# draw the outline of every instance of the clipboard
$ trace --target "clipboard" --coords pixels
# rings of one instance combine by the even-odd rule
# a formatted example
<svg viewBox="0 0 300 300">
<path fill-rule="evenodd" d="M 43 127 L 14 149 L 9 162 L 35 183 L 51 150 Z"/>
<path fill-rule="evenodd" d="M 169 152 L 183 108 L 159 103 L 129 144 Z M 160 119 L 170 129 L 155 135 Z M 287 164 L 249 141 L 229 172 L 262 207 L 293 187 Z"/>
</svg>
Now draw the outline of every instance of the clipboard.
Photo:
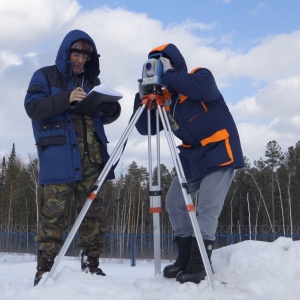
<svg viewBox="0 0 300 300">
<path fill-rule="evenodd" d="M 100 104 L 106 102 L 104 103 L 116 102 L 123 98 L 123 95 L 109 88 L 104 84 L 99 85 L 101 86 L 97 86 L 92 89 L 83 100 L 78 102 L 71 110 L 72 113 L 77 114 L 84 114 L 90 116 L 95 116 L 99 115 L 97 108 Z"/>
</svg>

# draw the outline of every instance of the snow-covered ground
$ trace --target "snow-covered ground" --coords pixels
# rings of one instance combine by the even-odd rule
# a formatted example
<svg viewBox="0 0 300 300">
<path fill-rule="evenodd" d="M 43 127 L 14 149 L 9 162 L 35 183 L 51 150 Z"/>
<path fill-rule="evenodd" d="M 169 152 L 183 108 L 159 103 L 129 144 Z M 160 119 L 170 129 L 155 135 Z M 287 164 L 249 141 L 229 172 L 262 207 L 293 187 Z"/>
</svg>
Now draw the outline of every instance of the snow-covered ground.
<svg viewBox="0 0 300 300">
<path fill-rule="evenodd" d="M 289 238 L 279 238 L 273 243 L 253 241 L 247 241 L 215 250 L 212 255 L 214 274 L 214 289 L 211 288 L 207 279 L 199 284 L 187 283 L 181 284 L 172 279 L 167 279 L 160 275 L 155 276 L 153 262 L 137 261 L 137 265 L 133 268 L 126 259 L 121 263 L 105 260 L 101 261 L 101 267 L 107 276 L 97 276 L 81 272 L 79 258 L 65 258 L 61 263 L 56 274 L 43 285 L 43 281 L 37 286 L 33 288 L 33 278 L 35 273 L 36 263 L 24 256 L 24 262 L 17 261 L 21 255 L 11 256 L 0 252 L 0 299 L 31 300 L 104 300 L 112 299 L 123 300 L 192 300 L 196 299 L 205 300 L 209 299 L 214 300 L 300 300 L 300 241 L 293 241 Z M 163 262 L 162 268 L 168 263 Z"/>
</svg>

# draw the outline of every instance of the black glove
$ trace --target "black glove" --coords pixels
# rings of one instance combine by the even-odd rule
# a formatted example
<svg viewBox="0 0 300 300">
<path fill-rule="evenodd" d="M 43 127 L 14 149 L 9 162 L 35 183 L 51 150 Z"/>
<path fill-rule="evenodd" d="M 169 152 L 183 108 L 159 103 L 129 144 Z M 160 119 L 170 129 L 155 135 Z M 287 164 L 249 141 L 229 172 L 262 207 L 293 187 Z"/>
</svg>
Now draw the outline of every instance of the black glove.
<svg viewBox="0 0 300 300">
<path fill-rule="evenodd" d="M 117 102 L 103 102 L 97 106 L 97 111 L 106 115 L 108 115 L 115 114 L 118 109 L 118 107 Z"/>
<path fill-rule="evenodd" d="M 99 113 L 102 114 L 103 122 L 104 125 L 110 124 L 118 119 L 121 113 L 121 107 L 119 103 L 120 102 L 111 102 L 109 103 L 103 103 L 100 105 L 99 105 L 101 111 L 105 109 L 103 108 L 107 109 L 106 112 L 101 112 Z"/>
</svg>

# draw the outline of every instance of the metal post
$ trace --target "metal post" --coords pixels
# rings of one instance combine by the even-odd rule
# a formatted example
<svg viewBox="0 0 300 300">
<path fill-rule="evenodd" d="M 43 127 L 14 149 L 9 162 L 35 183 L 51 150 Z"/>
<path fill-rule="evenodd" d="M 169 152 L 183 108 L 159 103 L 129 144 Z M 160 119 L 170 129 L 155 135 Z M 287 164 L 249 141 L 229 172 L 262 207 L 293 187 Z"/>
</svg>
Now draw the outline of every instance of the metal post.
<svg viewBox="0 0 300 300">
<path fill-rule="evenodd" d="M 150 211 L 153 215 L 153 230 L 154 252 L 154 267 L 155 275 L 161 274 L 161 260 L 160 221 L 160 214 L 162 210 L 161 203 L 161 192 L 160 159 L 160 136 L 158 128 L 159 128 L 159 114 L 156 115 L 156 139 L 157 161 L 156 165 L 157 169 L 157 185 L 153 185 L 153 175 L 152 156 L 151 133 L 151 116 L 150 114 L 151 112 L 148 108 L 147 112 L 148 134 L 148 152 L 149 174 L 149 183 L 150 205 Z"/>
</svg>

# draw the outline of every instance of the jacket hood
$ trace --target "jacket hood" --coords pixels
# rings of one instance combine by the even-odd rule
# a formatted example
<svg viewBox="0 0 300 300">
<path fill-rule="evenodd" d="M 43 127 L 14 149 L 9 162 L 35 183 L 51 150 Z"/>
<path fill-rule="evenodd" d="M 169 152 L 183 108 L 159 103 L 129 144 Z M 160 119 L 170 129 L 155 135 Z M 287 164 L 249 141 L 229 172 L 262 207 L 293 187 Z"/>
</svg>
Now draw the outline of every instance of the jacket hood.
<svg viewBox="0 0 300 300">
<path fill-rule="evenodd" d="M 155 57 L 156 53 L 157 55 L 161 54 L 164 57 L 168 58 L 174 66 L 175 70 L 178 71 L 186 71 L 187 73 L 187 66 L 184 58 L 178 49 L 174 44 L 170 43 L 169 44 L 165 44 L 161 46 L 159 46 L 151 50 L 148 56 L 148 58 Z"/>
<path fill-rule="evenodd" d="M 92 38 L 88 34 L 83 31 L 79 30 L 72 30 L 65 36 L 59 48 L 55 62 L 56 65 L 63 74 L 68 77 L 71 77 L 72 75 L 73 64 L 70 61 L 70 53 L 71 53 L 70 49 L 73 44 L 77 41 L 82 39 L 86 41 L 93 46 L 93 50 L 90 56 L 92 58 L 86 62 L 85 67 L 85 77 L 93 83 L 100 73 L 100 69 L 99 56 L 100 56 L 97 52 L 96 46 Z"/>
</svg>

